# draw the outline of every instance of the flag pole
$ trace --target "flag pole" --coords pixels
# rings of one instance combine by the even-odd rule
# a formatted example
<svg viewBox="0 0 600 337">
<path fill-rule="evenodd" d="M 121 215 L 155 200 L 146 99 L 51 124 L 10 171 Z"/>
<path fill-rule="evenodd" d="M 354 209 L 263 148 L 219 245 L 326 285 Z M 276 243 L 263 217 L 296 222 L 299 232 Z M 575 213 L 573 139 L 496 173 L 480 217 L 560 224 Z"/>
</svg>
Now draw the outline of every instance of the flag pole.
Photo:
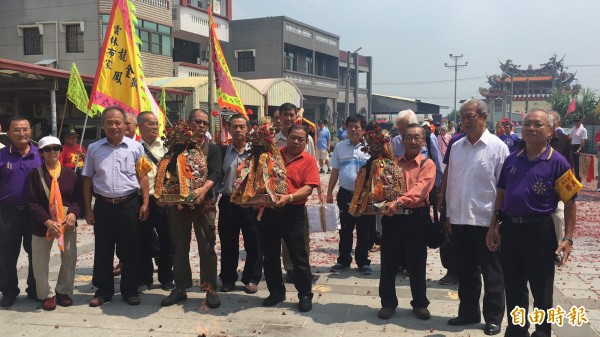
<svg viewBox="0 0 600 337">
<path fill-rule="evenodd" d="M 61 122 L 59 130 L 58 136 L 59 140 L 62 133 L 62 130 L 65 117 L 67 105 L 68 103 L 68 96 L 65 97 L 65 102 L 63 110 L 62 119 L 61 117 Z"/>
<path fill-rule="evenodd" d="M 82 145 L 83 143 L 85 132 L 87 128 L 87 123 L 89 116 L 89 109 L 87 114 L 86 112 L 86 118 L 85 116 L 84 124 L 81 136 L 80 145 L 80 147 L 77 153 L 76 159 L 74 167 L 74 171 L 76 172 L 77 170 L 79 157 L 80 157 Z"/>
<path fill-rule="evenodd" d="M 217 37 L 212 36 L 213 31 L 212 27 L 209 27 L 209 52 L 208 87 L 207 98 L 208 108 L 208 115 L 212 117 L 212 113 L 214 105 L 213 97 L 214 93 L 213 85 L 214 79 L 214 74 L 213 51 L 213 43 L 212 39 Z M 213 2 L 214 1 L 210 0 L 210 4 L 208 10 L 211 12 L 208 14 L 212 15 L 213 6 Z M 213 123 L 212 122 L 210 126 L 209 124 L 209 129 L 214 136 L 215 131 L 212 127 Z M 209 22 L 209 26 L 213 24 L 213 21 Z"/>
</svg>

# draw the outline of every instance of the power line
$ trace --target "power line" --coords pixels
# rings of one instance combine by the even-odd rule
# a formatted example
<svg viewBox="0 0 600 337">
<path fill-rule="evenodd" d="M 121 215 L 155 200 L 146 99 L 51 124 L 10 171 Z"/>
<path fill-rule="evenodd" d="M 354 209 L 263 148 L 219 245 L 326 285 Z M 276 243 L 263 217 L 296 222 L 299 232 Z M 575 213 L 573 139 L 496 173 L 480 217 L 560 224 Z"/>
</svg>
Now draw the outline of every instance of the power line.
<svg viewBox="0 0 600 337">
<path fill-rule="evenodd" d="M 383 82 L 373 83 L 373 85 L 405 85 L 426 84 L 432 84 L 441 83 L 454 82 L 454 79 L 449 79 L 447 80 L 438 80 L 426 81 L 404 82 Z M 487 77 L 480 76 L 478 77 L 474 77 L 462 78 L 456 80 L 458 81 L 462 81 L 479 80 L 484 79 Z"/>
</svg>

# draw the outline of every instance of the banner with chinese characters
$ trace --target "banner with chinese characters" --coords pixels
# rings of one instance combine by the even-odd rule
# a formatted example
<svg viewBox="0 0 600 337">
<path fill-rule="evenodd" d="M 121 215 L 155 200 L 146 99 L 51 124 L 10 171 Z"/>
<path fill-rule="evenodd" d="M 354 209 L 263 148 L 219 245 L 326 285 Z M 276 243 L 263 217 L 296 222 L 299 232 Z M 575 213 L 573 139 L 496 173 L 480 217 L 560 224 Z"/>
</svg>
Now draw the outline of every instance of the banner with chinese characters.
<svg viewBox="0 0 600 337">
<path fill-rule="evenodd" d="M 84 84 L 82 80 L 75 63 L 72 63 L 72 66 L 69 81 L 67 92 L 66 96 L 76 107 L 79 110 L 89 115 L 89 117 L 95 117 L 88 109 L 89 100 Z"/>
<path fill-rule="evenodd" d="M 218 103 L 219 107 L 225 109 L 241 113 L 247 120 L 249 119 L 245 109 L 231 76 L 227 63 L 221 48 L 215 29 L 216 25 L 213 19 L 212 12 L 209 7 L 208 11 L 210 24 L 210 42 L 212 50 L 212 57 L 214 68 L 215 79 L 217 91 Z"/>
<path fill-rule="evenodd" d="M 129 0 L 114 0 L 111 15 L 107 26 L 98 64 L 94 83 L 90 97 L 89 107 L 95 115 L 110 106 L 117 106 L 121 108 L 127 113 L 138 114 L 142 111 L 152 111 L 152 100 L 157 105 L 154 99 L 149 93 L 144 78 L 138 45 L 142 43 L 135 31 L 135 26 L 137 19 L 134 14 L 136 9 Z M 155 111 L 156 116 L 160 115 Z"/>
</svg>

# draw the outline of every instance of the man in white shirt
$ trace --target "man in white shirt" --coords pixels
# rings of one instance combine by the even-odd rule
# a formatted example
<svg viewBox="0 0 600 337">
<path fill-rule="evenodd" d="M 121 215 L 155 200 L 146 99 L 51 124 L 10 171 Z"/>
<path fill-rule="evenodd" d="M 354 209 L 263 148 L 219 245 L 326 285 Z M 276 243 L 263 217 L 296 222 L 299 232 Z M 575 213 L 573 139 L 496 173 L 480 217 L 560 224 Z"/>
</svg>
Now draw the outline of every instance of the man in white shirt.
<svg viewBox="0 0 600 337">
<path fill-rule="evenodd" d="M 586 128 L 582 125 L 582 121 L 581 117 L 577 116 L 574 118 L 575 126 L 571 130 L 570 134 L 571 140 L 571 144 L 573 156 L 573 167 L 575 174 L 576 178 L 581 182 L 580 169 L 580 159 L 579 161 L 580 154 L 584 149 L 587 138 L 587 132 Z"/>
<path fill-rule="evenodd" d="M 281 131 L 276 134 L 276 138 L 277 146 L 280 148 L 287 146 L 287 141 L 288 131 L 291 126 L 296 123 L 298 116 L 298 109 L 294 104 L 290 103 L 284 103 L 278 110 L 280 114 L 279 118 L 281 125 Z M 316 158 L 316 152 L 313 138 L 308 134 L 308 142 L 304 150 Z"/>
<path fill-rule="evenodd" d="M 504 315 L 505 304 L 503 275 L 497 252 L 491 252 L 487 249 L 485 239 L 492 216 L 497 190 L 496 185 L 505 159 L 509 154 L 508 147 L 497 137 L 487 130 L 486 123 L 488 109 L 486 103 L 480 100 L 470 99 L 460 107 L 460 117 L 466 136 L 454 144 L 447 169 L 448 175 L 446 193 L 447 217 L 446 223 L 448 231 L 453 237 L 455 248 L 459 285 L 458 291 L 460 302 L 458 316 L 449 320 L 447 324 L 455 326 L 479 323 L 481 319 L 479 300 L 481 293 L 481 280 L 482 274 L 484 282 L 483 315 L 486 324 L 484 330 L 487 335 L 494 335 L 500 333 L 500 328 Z"/>
<path fill-rule="evenodd" d="M 147 220 L 141 223 L 141 275 L 142 287 L 149 289 L 153 282 L 154 265 L 152 261 L 156 251 L 153 232 L 156 230 L 158 240 L 158 253 L 157 257 L 158 267 L 158 280 L 163 290 L 170 291 L 174 289 L 172 268 L 173 264 L 172 257 L 172 246 L 170 232 L 170 227 L 168 217 L 168 208 L 164 207 L 158 205 L 154 196 L 155 178 L 159 161 L 163 158 L 167 151 L 162 139 L 159 136 L 159 123 L 157 118 L 152 111 L 143 111 L 137 117 L 137 126 L 139 126 L 141 138 L 139 141 L 143 145 L 146 155 L 152 164 L 152 171 L 148 172 L 150 194 L 149 201 L 149 210 L 150 214 Z"/>
</svg>

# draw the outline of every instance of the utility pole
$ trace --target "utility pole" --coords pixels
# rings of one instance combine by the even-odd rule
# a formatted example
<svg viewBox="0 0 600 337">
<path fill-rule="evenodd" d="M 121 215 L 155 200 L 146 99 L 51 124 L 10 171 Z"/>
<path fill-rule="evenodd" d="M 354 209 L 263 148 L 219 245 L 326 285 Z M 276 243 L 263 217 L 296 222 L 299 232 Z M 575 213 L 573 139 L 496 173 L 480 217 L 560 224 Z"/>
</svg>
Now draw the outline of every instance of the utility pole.
<svg viewBox="0 0 600 337">
<path fill-rule="evenodd" d="M 509 121 L 512 122 L 512 106 L 514 94 L 514 85 L 513 76 L 511 73 L 510 77 L 511 81 L 511 91 L 509 105 Z"/>
<path fill-rule="evenodd" d="M 454 75 L 455 73 L 454 82 L 454 123 L 456 127 L 457 123 L 457 73 L 458 69 L 462 67 L 466 67 L 468 65 L 468 61 L 464 64 L 458 64 L 458 59 L 462 58 L 464 54 L 458 55 L 449 54 L 449 57 L 454 59 L 454 65 L 449 65 L 446 63 L 444 63 L 445 67 L 450 68 L 454 68 Z"/>
<path fill-rule="evenodd" d="M 349 115 L 349 99 L 350 89 L 351 71 L 350 73 L 351 68 L 352 56 L 362 49 L 362 47 L 357 48 L 354 52 L 347 51 L 347 67 L 346 76 L 345 97 L 345 110 L 343 119 L 345 120 Z M 357 67 L 357 74 L 358 72 L 358 65 Z M 355 98 L 355 105 L 357 103 Z"/>
<path fill-rule="evenodd" d="M 529 78 L 527 78 L 526 85 L 526 100 L 525 109 L 525 113 L 527 113 L 529 109 L 529 91 L 530 89 L 529 84 L 530 86 Z"/>
<path fill-rule="evenodd" d="M 349 115 L 349 103 L 350 81 L 350 71 L 351 53 L 349 50 L 347 53 L 347 68 L 345 76 L 345 104 L 344 115 L 342 119 L 345 120 Z"/>
</svg>

